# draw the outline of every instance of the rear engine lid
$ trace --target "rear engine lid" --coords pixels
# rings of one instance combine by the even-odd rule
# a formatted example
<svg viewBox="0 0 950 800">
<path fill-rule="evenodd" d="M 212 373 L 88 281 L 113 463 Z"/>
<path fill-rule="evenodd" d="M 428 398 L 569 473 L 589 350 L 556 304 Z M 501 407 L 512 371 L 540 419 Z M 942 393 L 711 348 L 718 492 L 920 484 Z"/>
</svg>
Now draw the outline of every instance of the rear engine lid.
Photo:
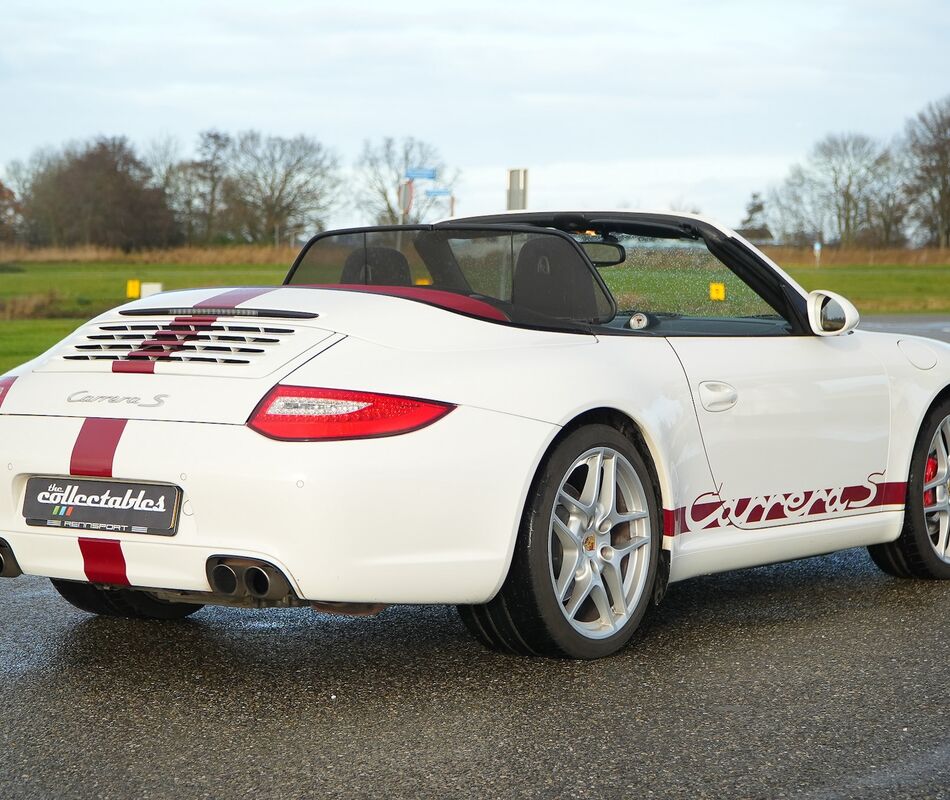
<svg viewBox="0 0 950 800">
<path fill-rule="evenodd" d="M 111 316 L 88 323 L 52 350 L 40 364 L 34 367 L 34 372 L 131 373 L 201 376 L 221 378 L 260 378 L 271 374 L 327 339 L 334 332 L 318 327 L 310 320 L 281 317 L 275 316 L 241 317 L 237 316 L 185 315 Z"/>
</svg>

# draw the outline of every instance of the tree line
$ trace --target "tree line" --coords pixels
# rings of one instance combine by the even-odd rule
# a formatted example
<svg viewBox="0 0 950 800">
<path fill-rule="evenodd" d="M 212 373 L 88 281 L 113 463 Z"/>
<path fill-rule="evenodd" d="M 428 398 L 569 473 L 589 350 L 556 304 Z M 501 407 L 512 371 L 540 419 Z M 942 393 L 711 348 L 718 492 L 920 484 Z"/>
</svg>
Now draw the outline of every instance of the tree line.
<svg viewBox="0 0 950 800">
<path fill-rule="evenodd" d="M 452 190 L 460 173 L 447 167 L 435 146 L 413 138 L 368 141 L 347 175 L 337 154 L 312 136 L 279 137 L 252 130 L 232 134 L 214 129 L 200 133 L 192 157 L 183 157 L 174 138 L 157 139 L 141 150 L 125 137 L 104 137 L 35 152 L 28 160 L 11 162 L 0 185 L 0 241 L 39 246 L 99 245 L 124 249 L 238 243 L 289 243 L 324 227 L 328 214 L 356 208 L 368 223 L 417 222 L 447 212 L 446 198 L 416 191 L 409 215 L 403 213 L 400 189 L 408 169 L 425 167 L 437 170 L 439 188 Z M 780 185 L 751 197 L 741 228 L 770 230 L 776 242 L 809 246 L 816 241 L 844 246 L 889 247 L 912 245 L 950 247 L 950 98 L 931 103 L 906 122 L 902 133 L 886 143 L 860 133 L 830 134 L 815 144 L 803 162 L 793 165 Z"/>
<path fill-rule="evenodd" d="M 768 228 L 778 242 L 801 246 L 819 242 L 843 246 L 898 247 L 910 245 L 950 247 L 950 96 L 929 104 L 906 122 L 902 133 L 886 143 L 860 133 L 829 134 L 815 144 L 804 161 L 792 166 L 782 183 L 766 193 L 754 193 L 747 207 L 747 215 L 740 225 L 744 228 Z"/>
<path fill-rule="evenodd" d="M 192 157 L 182 157 L 177 141 L 167 136 L 139 149 L 125 137 L 100 137 L 54 149 L 37 150 L 26 161 L 13 161 L 6 169 L 7 183 L 0 182 L 0 242 L 45 246 L 99 245 L 127 250 L 184 245 L 211 245 L 237 243 L 290 243 L 323 227 L 328 214 L 355 206 L 371 223 L 415 222 L 439 211 L 446 198 L 417 192 L 408 215 L 402 212 L 399 193 L 407 169 L 424 167 L 436 170 L 440 189 L 453 189 L 459 171 L 447 169 L 434 145 L 412 138 L 367 141 L 349 176 L 344 176 L 339 156 L 315 138 L 303 135 L 287 138 L 251 130 L 233 134 L 213 129 L 200 132 Z"/>
</svg>

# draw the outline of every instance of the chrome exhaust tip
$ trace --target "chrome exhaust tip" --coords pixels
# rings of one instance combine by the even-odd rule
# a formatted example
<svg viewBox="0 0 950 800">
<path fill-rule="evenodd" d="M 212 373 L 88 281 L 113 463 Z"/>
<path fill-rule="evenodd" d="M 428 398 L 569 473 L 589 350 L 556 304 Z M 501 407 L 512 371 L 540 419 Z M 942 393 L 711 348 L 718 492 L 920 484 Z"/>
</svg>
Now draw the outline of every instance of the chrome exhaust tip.
<svg viewBox="0 0 950 800">
<path fill-rule="evenodd" d="M 244 574 L 244 585 L 250 595 L 259 599 L 265 598 L 269 594 L 271 587 L 271 580 L 264 568 L 253 566 L 247 569 Z"/>
<path fill-rule="evenodd" d="M 244 583 L 248 593 L 252 597 L 258 600 L 266 600 L 270 601 L 284 599 L 293 593 L 286 577 L 275 567 L 266 563 L 250 566 L 244 573 Z"/>
<path fill-rule="evenodd" d="M 238 594 L 239 584 L 238 575 L 232 567 L 223 563 L 219 563 L 210 570 L 210 583 L 214 592 L 221 594 L 232 596 Z"/>
</svg>

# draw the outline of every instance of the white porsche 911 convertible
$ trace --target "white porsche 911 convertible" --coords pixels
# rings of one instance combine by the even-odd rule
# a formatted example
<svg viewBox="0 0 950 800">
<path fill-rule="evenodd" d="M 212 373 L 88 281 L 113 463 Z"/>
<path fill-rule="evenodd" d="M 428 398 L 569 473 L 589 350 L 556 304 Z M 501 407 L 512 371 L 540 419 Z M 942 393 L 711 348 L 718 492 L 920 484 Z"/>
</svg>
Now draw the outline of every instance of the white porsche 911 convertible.
<svg viewBox="0 0 950 800">
<path fill-rule="evenodd" d="M 765 256 L 729 230 L 689 215 L 608 212 L 503 214 L 426 225 L 339 230 L 318 235 L 301 251 L 282 286 L 169 292 L 129 303 L 96 318 L 46 353 L 0 379 L 0 560 L 3 576 L 45 575 L 72 605 L 97 614 L 170 619 L 184 617 L 206 604 L 309 607 L 346 613 L 372 613 L 388 603 L 456 603 L 467 628 L 488 647 L 518 653 L 595 659 L 622 648 L 673 580 L 866 545 L 882 570 L 899 577 L 950 578 L 948 486 L 950 482 L 950 348 L 938 342 L 855 330 L 859 315 L 848 301 L 827 291 L 807 293 Z"/>
</svg>

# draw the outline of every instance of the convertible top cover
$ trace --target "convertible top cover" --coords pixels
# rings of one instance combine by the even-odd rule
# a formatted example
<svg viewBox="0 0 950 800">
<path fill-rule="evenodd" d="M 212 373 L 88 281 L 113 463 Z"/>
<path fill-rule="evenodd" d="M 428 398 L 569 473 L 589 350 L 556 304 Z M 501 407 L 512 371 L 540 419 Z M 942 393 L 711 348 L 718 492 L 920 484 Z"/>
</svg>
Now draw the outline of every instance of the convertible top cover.
<svg viewBox="0 0 950 800">
<path fill-rule="evenodd" d="M 518 227 L 461 225 L 449 227 L 433 225 L 362 228 L 315 236 L 301 254 L 284 283 L 288 285 L 374 291 L 432 303 L 489 319 L 536 327 L 564 328 L 566 324 L 604 324 L 616 314 L 615 303 L 599 274 L 576 241 L 561 232 Z"/>
</svg>

